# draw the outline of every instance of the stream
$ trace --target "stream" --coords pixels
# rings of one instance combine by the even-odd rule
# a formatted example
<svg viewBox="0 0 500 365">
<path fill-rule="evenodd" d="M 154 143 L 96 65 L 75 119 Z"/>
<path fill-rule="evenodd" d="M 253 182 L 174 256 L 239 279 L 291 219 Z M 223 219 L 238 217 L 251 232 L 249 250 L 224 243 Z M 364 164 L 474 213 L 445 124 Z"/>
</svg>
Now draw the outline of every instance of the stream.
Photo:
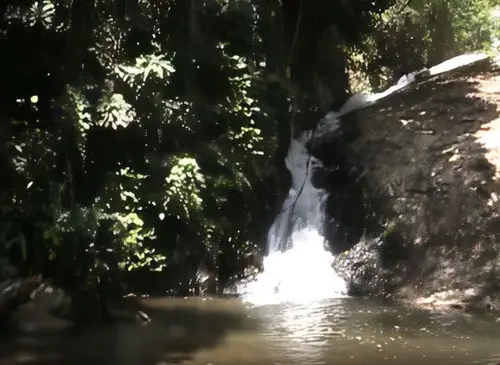
<svg viewBox="0 0 500 365">
<path fill-rule="evenodd" d="M 437 314 L 388 303 L 352 298 L 330 299 L 307 303 L 252 306 L 233 300 L 192 298 L 188 299 L 143 299 L 143 308 L 151 314 L 152 320 L 149 324 L 125 324 L 90 327 L 82 331 L 71 330 L 12 336 L 1 340 L 0 351 L 0 364 L 102 364 L 131 365 L 172 364 L 201 365 L 214 364 L 282 365 L 289 364 L 436 364 L 500 364 L 500 322 L 492 315 L 473 315 L 457 312 Z"/>
</svg>

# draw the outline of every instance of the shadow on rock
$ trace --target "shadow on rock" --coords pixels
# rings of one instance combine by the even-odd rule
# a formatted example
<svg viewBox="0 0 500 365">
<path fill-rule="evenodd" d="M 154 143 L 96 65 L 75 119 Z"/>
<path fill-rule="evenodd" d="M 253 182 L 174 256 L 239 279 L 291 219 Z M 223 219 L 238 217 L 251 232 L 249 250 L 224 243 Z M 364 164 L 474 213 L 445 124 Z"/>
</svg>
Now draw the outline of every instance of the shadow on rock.
<svg viewBox="0 0 500 365">
<path fill-rule="evenodd" d="M 448 288 L 461 289 L 486 285 L 498 281 L 500 250 L 500 123 L 499 115 L 500 95 L 500 70 L 487 59 L 429 79 L 382 100 L 372 107 L 359 111 L 354 114 L 357 134 L 353 141 L 335 142 L 319 153 L 333 159 L 329 166 L 339 165 L 321 184 L 334 196 L 331 201 L 334 207 L 327 207 L 330 217 L 342 227 L 330 233 L 332 245 L 344 253 L 338 257 L 336 265 L 349 281 L 369 294 L 398 292 L 407 295 L 420 295 Z M 365 238 L 351 246 L 355 236 Z"/>
</svg>

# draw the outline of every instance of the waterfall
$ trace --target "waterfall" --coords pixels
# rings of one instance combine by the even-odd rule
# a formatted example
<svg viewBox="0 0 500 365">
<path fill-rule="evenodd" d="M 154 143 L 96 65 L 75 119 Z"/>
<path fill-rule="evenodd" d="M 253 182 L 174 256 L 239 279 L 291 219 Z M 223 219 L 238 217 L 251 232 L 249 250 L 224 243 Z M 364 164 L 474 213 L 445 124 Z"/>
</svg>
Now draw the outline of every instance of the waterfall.
<svg viewBox="0 0 500 365">
<path fill-rule="evenodd" d="M 347 286 L 344 280 L 337 274 L 332 266 L 333 256 L 326 246 L 323 231 L 325 216 L 325 206 L 328 195 L 324 190 L 313 187 L 312 178 L 315 170 L 323 168 L 322 162 L 310 155 L 307 149 L 308 142 L 332 132 L 340 127 L 340 117 L 354 110 L 361 109 L 394 92 L 401 89 L 415 80 L 412 74 L 399 80 L 397 84 L 380 93 L 367 95 L 363 94 L 355 94 L 336 112 L 329 112 L 319 123 L 315 131 L 305 131 L 296 139 L 292 139 L 285 162 L 292 178 L 291 187 L 281 209 L 268 233 L 267 242 L 268 255 L 264 259 L 264 271 L 253 281 L 241 284 L 238 290 L 246 301 L 255 304 L 269 304 L 281 302 L 300 302 L 343 297 L 347 296 Z"/>
<path fill-rule="evenodd" d="M 264 259 L 264 271 L 253 281 L 240 284 L 238 290 L 246 301 L 255 304 L 269 304 L 283 302 L 300 302 L 343 297 L 347 296 L 347 284 L 333 269 L 333 256 L 326 246 L 323 231 L 325 216 L 325 206 L 328 195 L 326 191 L 313 187 L 312 178 L 315 170 L 323 168 L 322 162 L 310 155 L 306 146 L 309 141 L 334 131 L 340 127 L 339 118 L 354 110 L 363 108 L 413 82 L 414 78 L 406 77 L 384 92 L 369 95 L 355 94 L 336 112 L 329 112 L 319 123 L 315 132 L 309 131 L 303 132 L 298 138 L 291 141 L 285 163 L 292 176 L 292 183 L 289 193 L 268 233 L 267 242 L 268 255 Z"/>
<path fill-rule="evenodd" d="M 332 269 L 333 256 L 326 247 L 323 235 L 323 226 L 325 219 L 326 192 L 313 186 L 312 181 L 314 170 L 323 168 L 322 163 L 308 153 L 306 145 L 309 141 L 340 128 L 339 119 L 350 112 L 368 106 L 416 81 L 418 76 L 428 77 L 487 58 L 482 54 L 468 54 L 453 58 L 431 68 L 410 73 L 401 77 L 397 83 L 386 90 L 376 94 L 355 94 L 336 112 L 329 112 L 319 123 L 314 135 L 312 131 L 307 131 L 291 142 L 286 161 L 286 165 L 292 176 L 292 186 L 280 212 L 269 231 L 267 241 L 268 254 L 264 259 L 264 271 L 257 276 L 256 280 L 240 284 L 238 290 L 246 301 L 256 304 L 268 304 L 282 302 L 299 302 L 347 296 L 346 282 Z"/>
<path fill-rule="evenodd" d="M 306 145 L 313 137 L 313 131 L 306 131 L 298 138 L 291 141 L 286 161 L 286 165 L 291 174 L 292 180 L 291 187 L 280 211 L 268 233 L 267 243 L 268 253 L 264 260 L 264 271 L 252 282 L 247 283 L 239 290 L 246 301 L 256 304 L 267 304 L 279 302 L 299 302 L 346 296 L 347 289 L 344 280 L 337 275 L 332 267 L 333 257 L 326 247 L 326 243 L 322 233 L 325 219 L 325 205 L 328 194 L 323 190 L 315 188 L 312 183 L 312 177 L 315 170 L 323 168 L 322 163 L 308 153 Z M 317 130 L 321 134 L 326 131 L 338 128 L 339 124 L 335 114 L 330 113 L 323 120 Z"/>
</svg>

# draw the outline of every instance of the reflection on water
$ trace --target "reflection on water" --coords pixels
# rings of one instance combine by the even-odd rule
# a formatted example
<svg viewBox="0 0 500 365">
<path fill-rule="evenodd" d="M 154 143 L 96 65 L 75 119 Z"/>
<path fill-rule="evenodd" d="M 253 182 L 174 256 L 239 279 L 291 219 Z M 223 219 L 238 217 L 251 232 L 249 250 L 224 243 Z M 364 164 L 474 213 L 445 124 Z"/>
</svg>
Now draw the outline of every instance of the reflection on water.
<svg viewBox="0 0 500 365">
<path fill-rule="evenodd" d="M 271 317 L 269 321 L 269 325 L 264 333 L 269 337 L 269 343 L 274 345 L 272 349 L 273 353 L 281 353 L 284 361 L 285 357 L 288 361 L 296 361 L 303 364 L 323 364 L 323 354 L 328 337 L 332 335 L 332 333 L 328 318 L 328 313 L 324 309 L 324 305 L 320 302 L 306 304 L 281 306 L 282 308 L 273 307 L 263 311 L 263 317 Z M 276 341 L 276 338 L 282 338 L 282 341 Z M 321 323 L 326 325 L 317 325 Z"/>
<path fill-rule="evenodd" d="M 155 364 L 218 365 L 337 364 L 467 364 L 500 365 L 500 324 L 492 315 L 476 316 L 460 313 L 436 314 L 375 301 L 347 298 L 321 301 L 305 304 L 284 304 L 254 307 L 227 300 L 199 300 L 149 299 L 144 301 L 143 307 L 152 316 L 152 322 L 145 326 L 128 324 L 95 328 L 76 333 L 46 334 L 39 336 L 21 336 L 0 341 L 0 365 L 21 364 L 82 364 L 151 365 Z"/>
</svg>

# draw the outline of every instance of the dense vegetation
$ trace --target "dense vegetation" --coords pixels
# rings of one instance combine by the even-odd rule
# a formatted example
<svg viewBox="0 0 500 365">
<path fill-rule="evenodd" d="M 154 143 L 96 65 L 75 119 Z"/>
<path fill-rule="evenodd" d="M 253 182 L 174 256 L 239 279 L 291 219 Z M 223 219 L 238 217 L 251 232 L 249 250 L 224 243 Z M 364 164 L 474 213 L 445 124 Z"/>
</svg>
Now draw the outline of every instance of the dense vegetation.
<svg viewBox="0 0 500 365">
<path fill-rule="evenodd" d="M 0 97 L 0 278 L 43 274 L 74 295 L 85 293 L 120 293 L 125 289 L 164 293 L 188 294 L 195 286 L 200 269 L 213 273 L 221 286 L 231 278 L 245 275 L 245 269 L 259 266 L 267 230 L 289 185 L 283 162 L 296 116 L 341 105 L 351 89 L 379 88 L 408 72 L 462 52 L 487 47 L 495 35 L 495 24 L 490 20 L 491 0 L 346 1 L 304 0 L 265 1 L 125 0 L 19 1 L 5 0 L 0 6 L 0 48 L 2 67 Z"/>
</svg>

